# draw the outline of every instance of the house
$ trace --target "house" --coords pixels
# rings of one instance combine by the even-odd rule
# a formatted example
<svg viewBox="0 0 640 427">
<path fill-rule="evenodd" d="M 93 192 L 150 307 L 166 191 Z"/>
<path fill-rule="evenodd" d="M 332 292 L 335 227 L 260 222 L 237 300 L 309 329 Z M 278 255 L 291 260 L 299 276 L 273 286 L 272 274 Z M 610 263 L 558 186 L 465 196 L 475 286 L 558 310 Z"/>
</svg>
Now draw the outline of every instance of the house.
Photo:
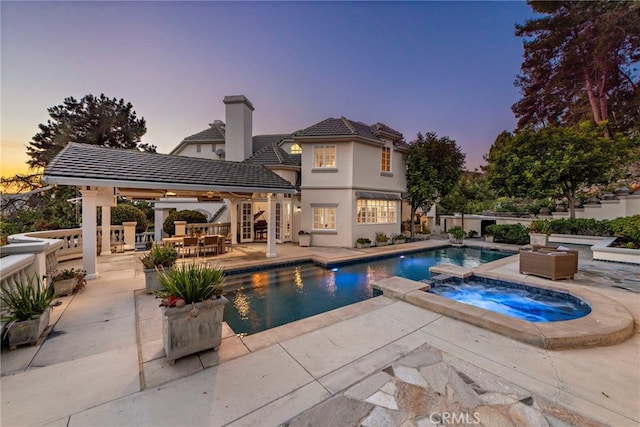
<svg viewBox="0 0 640 427">
<path fill-rule="evenodd" d="M 217 120 L 210 124 L 209 128 L 184 138 L 169 154 L 263 165 L 292 184 L 300 191 L 296 194 L 278 193 L 275 203 L 276 242 L 296 241 L 299 230 L 312 233 L 312 246 L 353 247 L 358 237 L 369 237 L 372 241 L 377 231 L 389 235 L 401 232 L 402 208 L 402 194 L 407 191 L 403 155 L 408 147 L 401 133 L 382 123 L 370 125 L 345 118 L 329 118 L 296 132 L 274 135 L 252 135 L 252 114 L 255 108 L 246 97 L 241 95 L 224 97 L 226 121 Z M 252 199 L 238 202 L 237 215 L 229 209 L 219 221 L 237 219 L 239 240 L 244 243 L 264 239 L 261 227 L 265 220 L 260 217 L 267 209 L 267 195 L 254 194 Z M 163 199 L 162 207 L 170 207 L 170 200 Z"/>
</svg>

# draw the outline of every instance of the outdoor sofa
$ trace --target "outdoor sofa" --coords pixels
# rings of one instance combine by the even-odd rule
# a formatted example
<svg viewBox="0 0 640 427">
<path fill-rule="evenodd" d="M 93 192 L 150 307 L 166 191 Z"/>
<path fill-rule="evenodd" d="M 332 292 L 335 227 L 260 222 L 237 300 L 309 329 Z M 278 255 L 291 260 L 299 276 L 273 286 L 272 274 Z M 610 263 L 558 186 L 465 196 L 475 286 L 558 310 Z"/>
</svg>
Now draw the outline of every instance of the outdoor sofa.
<svg viewBox="0 0 640 427">
<path fill-rule="evenodd" d="M 520 251 L 519 269 L 521 274 L 529 274 L 548 278 L 552 280 L 563 279 L 573 279 L 574 276 L 578 269 L 578 252 L 569 250 L 560 250 L 550 247 L 537 247 L 530 251 Z"/>
</svg>

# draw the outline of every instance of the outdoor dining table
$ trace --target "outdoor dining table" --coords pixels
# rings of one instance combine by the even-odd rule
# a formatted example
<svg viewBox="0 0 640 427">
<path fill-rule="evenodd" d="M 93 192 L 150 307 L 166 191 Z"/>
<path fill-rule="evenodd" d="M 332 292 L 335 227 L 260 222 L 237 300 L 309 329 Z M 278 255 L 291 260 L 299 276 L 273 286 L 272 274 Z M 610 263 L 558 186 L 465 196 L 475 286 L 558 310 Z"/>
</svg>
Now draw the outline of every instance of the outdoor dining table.
<svg viewBox="0 0 640 427">
<path fill-rule="evenodd" d="M 184 236 L 177 237 L 173 237 L 163 238 L 161 243 L 165 246 L 179 247 L 178 248 L 182 247 Z M 222 253 L 226 252 L 226 247 L 225 236 L 221 235 L 217 235 L 218 237 L 218 253 Z M 205 235 L 197 236 L 200 244 L 204 242 Z"/>
</svg>

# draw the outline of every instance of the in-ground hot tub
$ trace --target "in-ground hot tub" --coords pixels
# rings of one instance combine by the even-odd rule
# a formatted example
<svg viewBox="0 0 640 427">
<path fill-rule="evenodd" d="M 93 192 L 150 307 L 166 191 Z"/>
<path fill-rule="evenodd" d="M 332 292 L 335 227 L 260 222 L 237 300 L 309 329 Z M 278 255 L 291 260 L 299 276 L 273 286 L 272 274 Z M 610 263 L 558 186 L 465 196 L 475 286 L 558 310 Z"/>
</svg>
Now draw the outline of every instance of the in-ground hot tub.
<svg viewBox="0 0 640 427">
<path fill-rule="evenodd" d="M 589 313 L 581 317 L 570 320 L 563 320 L 534 322 L 514 317 L 456 301 L 427 291 L 431 288 L 430 284 L 394 276 L 374 282 L 372 286 L 385 296 L 403 300 L 419 307 L 462 321 L 472 324 L 529 344 L 548 349 L 575 348 L 600 346 L 616 344 L 625 340 L 632 336 L 634 331 L 633 317 L 623 305 L 599 293 L 583 288 L 573 287 L 569 290 L 556 283 L 542 286 L 508 280 L 513 287 L 534 287 L 546 292 L 554 291 L 569 296 L 591 308 Z M 465 278 L 474 277 L 470 270 L 449 265 L 446 272 L 454 277 Z M 478 274 L 475 279 L 484 278 Z M 458 268 L 460 274 L 454 274 Z"/>
</svg>

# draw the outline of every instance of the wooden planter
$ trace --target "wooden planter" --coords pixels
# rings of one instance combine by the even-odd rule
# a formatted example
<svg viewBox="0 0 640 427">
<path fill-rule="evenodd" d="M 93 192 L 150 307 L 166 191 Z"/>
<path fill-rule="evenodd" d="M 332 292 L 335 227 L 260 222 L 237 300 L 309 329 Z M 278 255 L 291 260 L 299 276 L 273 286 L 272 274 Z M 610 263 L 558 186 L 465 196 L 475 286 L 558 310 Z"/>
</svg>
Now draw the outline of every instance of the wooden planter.
<svg viewBox="0 0 640 427">
<path fill-rule="evenodd" d="M 7 336 L 10 350 L 16 349 L 18 345 L 29 344 L 35 346 L 39 338 L 49 325 L 51 308 L 50 307 L 37 318 L 37 319 L 15 322 L 8 325 Z"/>
<path fill-rule="evenodd" d="M 72 279 L 57 280 L 53 282 L 55 296 L 63 296 L 71 294 L 74 290 L 78 284 L 78 280 L 75 278 L 70 278 Z"/>
<path fill-rule="evenodd" d="M 224 305 L 229 301 L 225 297 L 198 303 L 194 307 L 198 310 L 197 317 L 190 314 L 194 308 L 191 303 L 183 307 L 162 307 L 162 313 L 164 350 L 170 364 L 174 364 L 176 359 L 206 350 L 211 349 L 217 350 L 221 343 L 223 316 Z"/>
</svg>

